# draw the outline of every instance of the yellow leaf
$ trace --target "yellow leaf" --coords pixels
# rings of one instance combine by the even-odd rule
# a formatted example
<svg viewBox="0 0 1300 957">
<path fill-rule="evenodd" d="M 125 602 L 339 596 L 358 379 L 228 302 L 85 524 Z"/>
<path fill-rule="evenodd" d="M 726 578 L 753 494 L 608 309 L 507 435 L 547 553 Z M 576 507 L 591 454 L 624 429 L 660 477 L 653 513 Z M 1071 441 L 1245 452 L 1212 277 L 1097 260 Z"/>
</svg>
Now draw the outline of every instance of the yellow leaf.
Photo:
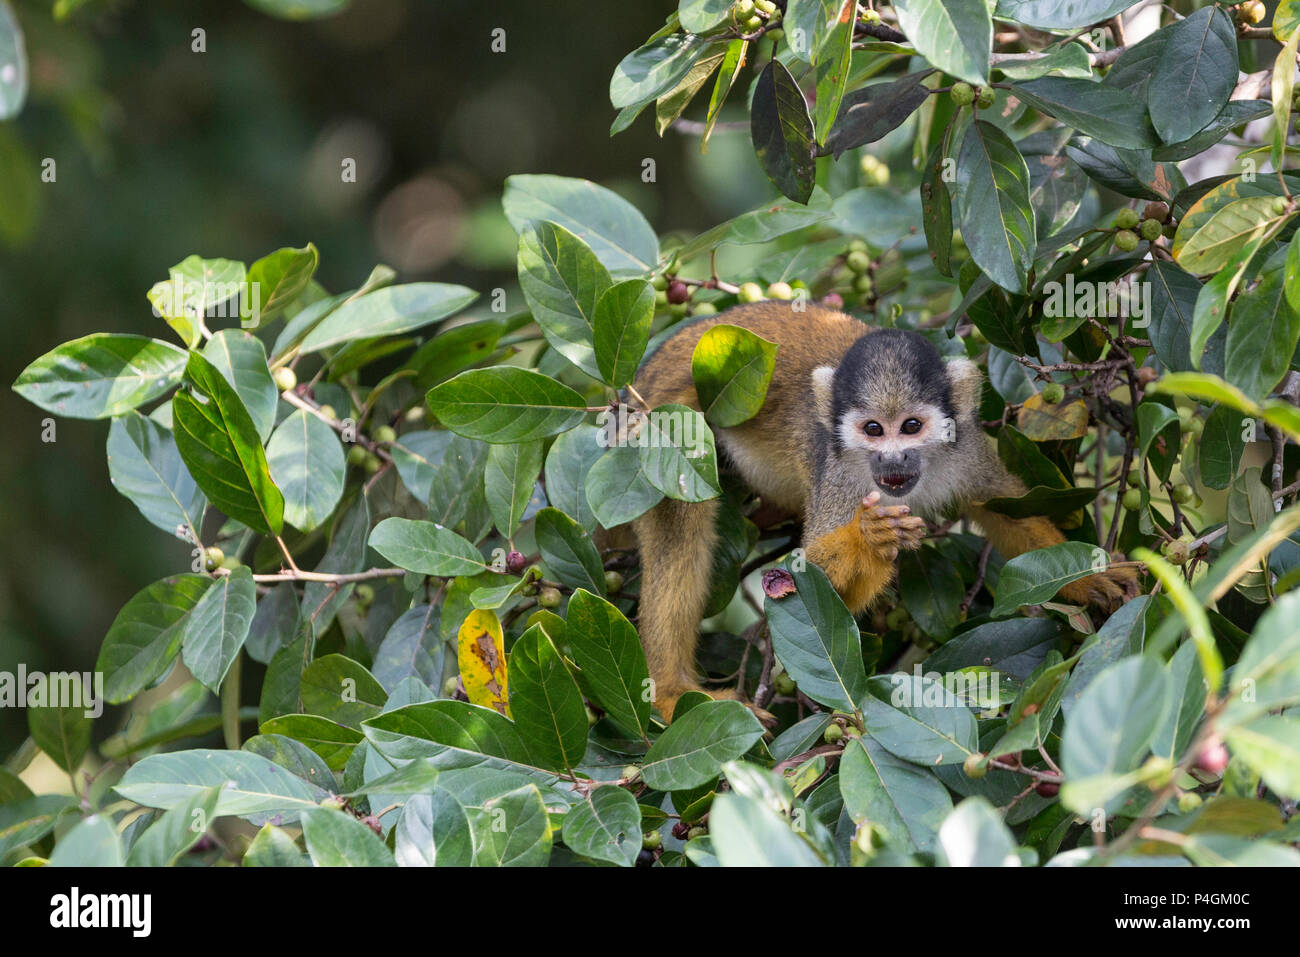
<svg viewBox="0 0 1300 957">
<path fill-rule="evenodd" d="M 502 626 L 495 612 L 481 608 L 469 614 L 458 631 L 457 656 L 462 683 L 470 703 L 494 709 L 505 717 L 510 717 L 507 695 L 507 675 Z"/>
<path fill-rule="evenodd" d="M 1023 402 L 1016 425 L 1032 441 L 1066 440 L 1082 437 L 1087 434 L 1088 410 L 1084 403 L 1079 400 L 1053 405 L 1046 403 L 1039 392 Z"/>
</svg>

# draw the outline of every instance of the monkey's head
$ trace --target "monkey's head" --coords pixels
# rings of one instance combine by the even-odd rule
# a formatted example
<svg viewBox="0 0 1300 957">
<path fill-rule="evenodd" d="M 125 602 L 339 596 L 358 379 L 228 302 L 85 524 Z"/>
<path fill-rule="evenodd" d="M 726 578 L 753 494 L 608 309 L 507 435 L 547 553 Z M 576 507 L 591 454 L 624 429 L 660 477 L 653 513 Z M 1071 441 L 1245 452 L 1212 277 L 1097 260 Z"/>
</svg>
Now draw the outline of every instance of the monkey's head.
<svg viewBox="0 0 1300 957">
<path fill-rule="evenodd" d="M 945 360 L 926 337 L 911 331 L 888 329 L 865 334 L 849 349 L 837 367 L 823 366 L 813 371 L 813 385 L 820 419 L 841 458 L 868 468 L 875 485 L 885 495 L 900 499 L 913 493 L 927 499 L 924 477 L 956 450 L 958 439 L 979 428 L 976 416 L 982 379 L 978 368 L 966 358 Z"/>
</svg>

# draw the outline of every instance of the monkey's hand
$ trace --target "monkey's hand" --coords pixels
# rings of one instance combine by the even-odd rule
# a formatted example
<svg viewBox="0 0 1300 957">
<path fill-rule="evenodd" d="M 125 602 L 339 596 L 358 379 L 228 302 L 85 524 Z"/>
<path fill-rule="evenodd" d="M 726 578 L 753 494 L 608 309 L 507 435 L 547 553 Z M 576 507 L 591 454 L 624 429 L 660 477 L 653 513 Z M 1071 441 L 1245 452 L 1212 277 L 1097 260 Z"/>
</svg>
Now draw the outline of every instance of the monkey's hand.
<svg viewBox="0 0 1300 957">
<path fill-rule="evenodd" d="M 907 505 L 880 505 L 881 492 L 873 491 L 863 499 L 857 510 L 857 518 L 863 539 L 868 547 L 878 552 L 891 562 L 897 558 L 900 550 L 918 549 L 926 532 L 925 522 L 919 517 L 911 515 Z"/>
<path fill-rule="evenodd" d="M 1138 593 L 1138 577 L 1134 568 L 1127 566 L 1114 567 L 1068 584 L 1061 588 L 1059 594 L 1062 599 L 1072 604 L 1087 605 L 1109 615 Z"/>
</svg>

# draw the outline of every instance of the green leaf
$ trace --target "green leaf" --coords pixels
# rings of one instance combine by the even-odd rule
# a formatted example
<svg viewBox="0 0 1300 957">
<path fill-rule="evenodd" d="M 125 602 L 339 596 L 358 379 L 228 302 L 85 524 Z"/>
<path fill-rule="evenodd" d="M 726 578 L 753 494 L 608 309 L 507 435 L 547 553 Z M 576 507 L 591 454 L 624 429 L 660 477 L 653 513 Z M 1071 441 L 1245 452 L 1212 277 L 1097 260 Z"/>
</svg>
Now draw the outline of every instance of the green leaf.
<svg viewBox="0 0 1300 957">
<path fill-rule="evenodd" d="M 791 51 L 801 60 L 810 64 L 821 63 L 837 49 L 835 27 L 843 18 L 852 21 L 851 11 L 844 11 L 844 0 L 788 0 L 782 25 Z"/>
<path fill-rule="evenodd" d="M 1164 143 L 1176 143 L 1187 139 L 1207 126 L 1222 110 L 1237 83 L 1238 75 L 1237 37 L 1231 18 L 1222 10 L 1212 5 L 1197 10 L 1171 26 L 1161 58 L 1155 63 L 1147 93 L 1152 122 Z"/>
<path fill-rule="evenodd" d="M 323 574 L 353 574 L 361 571 L 365 564 L 367 538 L 370 531 L 369 501 L 365 494 L 359 494 L 336 521 L 328 548 L 314 571 Z M 330 626 L 339 607 L 349 599 L 355 586 L 351 582 L 341 586 L 335 582 L 307 582 L 304 587 L 301 608 L 302 616 L 310 620 L 315 634 L 321 634 Z"/>
<path fill-rule="evenodd" d="M 776 344 L 738 326 L 722 323 L 711 327 L 701 336 L 692 354 L 691 371 L 703 413 L 710 423 L 722 427 L 734 427 L 754 417 L 762 408 L 775 367 L 777 350 Z"/>
<path fill-rule="evenodd" d="M 1043 29 L 1067 29 L 1084 27 L 1107 20 L 1131 6 L 1134 0 L 997 0 L 996 15 L 1000 18 Z"/>
<path fill-rule="evenodd" d="M 25 102 L 28 83 L 28 67 L 23 33 L 9 3 L 5 0 L 0 5 L 0 121 L 8 120 L 18 115 Z"/>
<path fill-rule="evenodd" d="M 249 845 L 241 861 L 241 867 L 300 867 L 311 866 L 309 860 L 300 850 L 292 837 L 284 830 L 271 824 L 267 824 L 262 827 Z"/>
<path fill-rule="evenodd" d="M 441 606 L 421 604 L 406 611 L 390 626 L 374 656 L 372 671 L 375 677 L 390 694 L 406 678 L 415 677 L 431 688 L 440 689 L 444 667 L 445 647 L 441 638 Z"/>
<path fill-rule="evenodd" d="M 702 413 L 681 405 L 669 404 L 655 408 L 645 420 L 637 439 L 642 473 L 653 486 L 670 498 L 690 502 L 705 501 L 716 497 L 722 492 L 717 470 L 717 454 L 714 437 Z"/>
<path fill-rule="evenodd" d="M 452 433 L 440 430 L 426 430 L 404 433 L 388 448 L 402 482 L 418 502 L 427 503 L 430 497 L 430 491 L 446 450 L 454 437 Z"/>
<path fill-rule="evenodd" d="M 449 527 L 457 527 L 463 522 L 467 534 L 476 540 L 486 533 L 492 523 L 484 494 L 483 476 L 490 447 L 485 443 L 454 435 L 442 457 L 441 463 L 435 472 L 428 493 L 429 519 Z"/>
<path fill-rule="evenodd" d="M 535 440 L 566 431 L 581 421 L 585 414 L 586 403 L 576 391 L 538 372 L 514 367 L 502 366 L 464 372 L 449 381 L 434 387 L 426 396 L 428 405 L 444 426 L 461 435 L 494 443 L 509 443 Z"/>
<path fill-rule="evenodd" d="M 630 792 L 618 787 L 600 787 L 591 790 L 584 801 L 578 803 L 565 815 L 562 830 L 563 841 L 569 849 L 582 856 L 627 867 L 633 866 L 641 849 L 641 807 Z"/>
<path fill-rule="evenodd" d="M 860 635 L 855 620 L 821 569 L 810 564 L 805 570 L 792 572 L 796 593 L 781 599 L 764 598 L 764 612 L 770 628 L 774 652 L 805 695 L 828 707 L 852 713 L 866 694 L 866 673 L 862 657 Z"/>
<path fill-rule="evenodd" d="M 245 291 L 246 269 L 242 262 L 224 259 L 206 259 L 197 255 L 191 255 L 169 269 L 169 279 L 155 284 L 147 294 L 156 315 L 161 316 L 181 338 L 188 349 L 194 349 L 202 338 L 205 316 L 232 318 L 240 314 L 239 302 Z"/>
<path fill-rule="evenodd" d="M 1263 399 L 1280 381 L 1287 371 L 1300 337 L 1300 313 L 1293 308 L 1285 293 L 1285 285 L 1296 280 L 1284 267 L 1291 255 L 1278 252 L 1264 266 L 1253 289 L 1239 296 L 1232 308 L 1232 316 L 1227 333 L 1224 378 L 1254 400 Z"/>
<path fill-rule="evenodd" d="M 205 346 L 202 354 L 222 375 L 233 388 L 254 422 L 259 437 L 264 443 L 274 429 L 279 393 L 269 369 L 265 349 L 261 342 L 249 333 L 234 328 L 216 332 Z"/>
<path fill-rule="evenodd" d="M 1200 154 L 1226 137 L 1231 130 L 1274 112 L 1268 100 L 1229 100 L 1218 115 L 1200 132 L 1186 140 L 1155 148 L 1151 154 L 1153 161 L 1181 161 Z"/>
<path fill-rule="evenodd" d="M 115 488 L 133 503 L 150 523 L 174 536 L 181 531 L 197 542 L 207 500 L 185 467 L 171 432 L 149 418 L 132 411 L 113 419 L 107 443 L 107 460 L 110 479 Z"/>
<path fill-rule="evenodd" d="M 297 714 L 283 714 L 260 723 L 258 736 L 245 744 L 245 750 L 253 750 L 274 761 L 274 755 L 249 746 L 256 740 L 290 739 L 308 749 L 322 761 L 327 770 L 338 771 L 344 768 L 358 744 L 364 740 L 364 735 L 359 731 L 319 715 Z M 299 776 L 324 786 L 331 779 L 323 774 L 299 774 Z M 287 766 L 283 760 L 275 762 Z"/>
<path fill-rule="evenodd" d="M 610 272 L 616 275 L 636 274 L 643 275 L 654 268 L 659 258 L 658 239 L 653 229 L 636 207 L 613 191 L 586 180 L 552 175 L 515 175 L 507 178 L 502 203 L 507 218 L 516 231 L 521 231 L 530 220 L 547 220 L 564 228 L 583 241 Z"/>
<path fill-rule="evenodd" d="M 678 7 L 679 20 L 683 29 L 692 34 L 704 34 L 719 26 L 730 17 L 732 0 L 680 0 Z"/>
<path fill-rule="evenodd" d="M 642 770 L 643 779 L 650 788 L 662 791 L 681 791 L 712 783 L 719 776 L 723 764 L 742 756 L 764 735 L 764 729 L 752 712 L 738 701 L 723 700 L 702 702 L 674 721 L 647 753 Z"/>
<path fill-rule="evenodd" d="M 604 450 L 602 455 L 588 471 L 585 483 L 585 493 L 597 521 L 606 528 L 613 528 L 637 518 L 663 500 L 664 494 L 649 481 L 642 469 L 640 450 L 630 446 L 616 446 Z"/>
<path fill-rule="evenodd" d="M 758 208 L 726 221 L 698 235 L 676 250 L 679 260 L 684 261 L 725 244 L 745 245 L 763 243 L 831 219 L 834 215 L 829 194 L 815 187 L 811 201 L 806 205 L 785 201 L 769 202 Z"/>
<path fill-rule="evenodd" d="M 300 21 L 318 19 L 333 16 L 343 12 L 348 8 L 350 0 L 244 0 L 247 4 L 263 13 L 283 20 Z"/>
<path fill-rule="evenodd" d="M 78 800 L 70 796 L 56 795 L 43 795 L 38 797 L 24 796 L 9 800 L 0 805 L 0 857 L 6 856 L 14 849 L 38 842 L 53 830 L 62 814 L 78 810 Z"/>
<path fill-rule="evenodd" d="M 551 505 L 573 518 L 588 532 L 594 531 L 597 521 L 585 489 L 588 475 L 606 450 L 601 441 L 603 431 L 591 426 L 581 425 L 555 438 L 546 456 L 545 467 L 547 499 Z M 634 454 L 633 461 L 638 462 Z"/>
<path fill-rule="evenodd" d="M 283 496 L 270 477 L 265 455 L 254 423 L 235 391 L 217 369 L 198 353 L 191 353 L 186 369 L 186 379 L 207 397 L 207 402 L 201 403 L 188 393 L 178 393 L 173 400 L 174 433 L 180 453 L 191 474 L 214 506 L 230 517 L 263 534 L 278 535 L 283 527 Z"/>
<path fill-rule="evenodd" d="M 943 683 L 926 677 L 898 673 L 893 675 L 875 677 L 869 681 L 870 692 L 861 698 L 860 705 L 867 733 L 889 752 L 904 760 L 928 767 L 944 764 L 960 764 L 973 752 L 978 751 L 978 734 L 974 715 Z"/>
<path fill-rule="evenodd" d="M 274 318 L 306 290 L 319 264 L 319 255 L 315 246 L 310 243 L 300 249 L 288 247 L 282 248 L 256 261 L 248 268 L 247 279 L 251 292 L 255 284 L 257 293 L 257 318 L 249 323 L 245 328 L 257 328 Z"/>
<path fill-rule="evenodd" d="M 816 175 L 814 133 L 812 121 L 802 92 L 787 68 L 774 57 L 758 78 L 751 104 L 751 135 L 757 159 L 770 180 L 784 195 L 798 203 L 807 204 L 812 196 Z"/>
<path fill-rule="evenodd" d="M 950 867 L 1020 867 L 1016 841 L 999 814 L 983 797 L 966 798 L 946 819 L 940 829 L 937 862 Z"/>
<path fill-rule="evenodd" d="M 313 530 L 330 517 L 342 496 L 346 463 L 342 446 L 334 430 L 317 416 L 298 408 L 277 427 L 267 446 L 266 452 L 271 476 L 284 495 L 284 517 L 289 524 L 303 532 Z"/>
<path fill-rule="evenodd" d="M 1300 592 L 1292 591 L 1282 596 L 1260 618 L 1232 673 L 1231 691 L 1223 722 L 1236 723 L 1251 720 L 1272 710 L 1300 703 L 1300 632 L 1294 627 L 1300 613 Z"/>
<path fill-rule="evenodd" d="M 449 530 L 432 522 L 393 517 L 380 522 L 369 535 L 369 546 L 399 567 L 421 574 L 442 577 L 477 574 L 486 567 L 481 555 L 472 544 Z"/>
<path fill-rule="evenodd" d="M 854 822 L 867 821 L 884 832 L 890 845 L 924 853 L 933 853 L 940 826 L 952 808 L 952 801 L 945 787 L 930 771 L 896 757 L 871 738 L 863 736 L 849 741 L 841 760 L 839 786 L 846 810 Z"/>
<path fill-rule="evenodd" d="M 489 798 L 480 808 L 470 809 L 470 820 L 475 838 L 474 865 L 481 867 L 499 867 L 503 866 L 534 867 L 544 866 L 549 861 L 552 839 L 547 808 L 540 789 L 535 784 L 528 784 L 515 790 Z"/>
<path fill-rule="evenodd" d="M 241 566 L 230 574 L 222 577 L 204 593 L 189 614 L 185 627 L 183 642 L 183 661 L 194 677 L 215 693 L 219 691 L 227 671 L 243 647 L 255 611 L 256 589 L 251 570 L 246 566 Z"/>
<path fill-rule="evenodd" d="M 648 738 L 651 707 L 648 692 L 649 673 L 646 659 L 636 630 L 615 605 L 580 588 L 570 598 L 566 617 L 567 625 L 565 637 L 575 663 L 580 671 L 582 684 L 593 700 L 625 734 L 643 740 Z"/>
<path fill-rule="evenodd" d="M 1014 145 L 1000 129 L 984 121 L 977 121 L 967 130 L 958 159 L 958 217 L 963 236 L 974 260 L 995 283 L 1012 292 L 1023 292 L 1035 252 L 1035 216 L 1029 201 L 1029 176 L 1026 164 Z"/>
<path fill-rule="evenodd" d="M 584 588 L 598 595 L 604 595 L 604 571 L 600 556 L 590 538 L 574 520 L 553 508 L 544 508 L 535 515 L 535 536 L 542 560 L 548 570 L 560 582 L 575 588 Z"/>
<path fill-rule="evenodd" d="M 490 446 L 484 471 L 485 497 L 497 529 L 508 539 L 512 538 L 531 503 L 543 460 L 541 442 L 527 442 L 515 444 Z"/>
<path fill-rule="evenodd" d="M 129 700 L 165 675 L 180 649 L 190 613 L 213 582 L 206 575 L 188 574 L 165 578 L 151 584 L 138 593 L 121 609 L 110 627 L 101 647 L 95 670 L 104 674 L 104 697 L 110 703 L 117 704 Z"/>
<path fill-rule="evenodd" d="M 509 654 L 507 686 L 509 690 L 510 709 L 533 764 L 549 769 L 571 769 L 580 765 L 586 749 L 588 720 L 581 693 L 550 638 L 540 626 L 533 625 L 516 641 Z"/>
<path fill-rule="evenodd" d="M 359 730 L 362 722 L 381 714 L 388 695 L 384 688 L 368 670 L 354 660 L 339 654 L 330 654 L 314 660 L 303 670 L 300 681 L 300 693 L 304 711 L 324 717 L 344 726 Z"/>
<path fill-rule="evenodd" d="M 1066 542 L 1019 555 L 1007 562 L 998 576 L 995 605 L 991 613 L 995 617 L 1004 617 L 1013 614 L 1021 605 L 1035 605 L 1051 599 L 1065 585 L 1105 569 L 1107 557 L 1103 549 L 1081 542 Z"/>
<path fill-rule="evenodd" d="M 71 418 L 96 419 L 120 415 L 163 394 L 179 382 L 187 360 L 187 353 L 168 343 L 136 335 L 94 334 L 65 343 L 31 363 L 15 380 L 14 391 L 42 409 Z"/>
<path fill-rule="evenodd" d="M 1190 353 L 1191 332 L 1196 302 L 1201 289 L 1201 283 L 1192 276 L 1172 263 L 1153 259 L 1146 275 L 1151 287 L 1151 324 L 1148 331 L 1155 352 L 1163 365 L 1171 371 L 1185 372 L 1193 370 Z M 1214 368 L 1207 355 L 1201 362 L 1209 372 Z M 1221 372 L 1222 355 L 1218 357 Z"/>
<path fill-rule="evenodd" d="M 437 283 L 412 283 L 382 288 L 344 302 L 313 328 L 300 345 L 300 352 L 306 354 L 356 339 L 395 335 L 417 329 L 460 312 L 477 298 L 478 293 L 463 286 Z"/>
<path fill-rule="evenodd" d="M 977 85 L 987 83 L 993 33 L 989 7 L 983 0 L 902 0 L 895 4 L 900 27 L 921 55 L 933 65 L 958 79 Z"/>
<path fill-rule="evenodd" d="M 381 839 L 365 824 L 348 814 L 334 809 L 316 808 L 302 814 L 302 828 L 305 845 L 314 865 L 318 867 L 391 867 L 396 865 L 392 855 Z"/>
<path fill-rule="evenodd" d="M 1212 408 L 1204 423 L 1199 443 L 1197 466 L 1201 481 L 1210 488 L 1226 489 L 1237 475 L 1245 450 L 1243 435 L 1246 420 L 1242 413 L 1226 404 L 1221 404 Z"/>
<path fill-rule="evenodd" d="M 1233 754 L 1242 758 L 1261 778 L 1268 787 L 1280 796 L 1294 800 L 1300 799 L 1300 720 L 1290 717 L 1272 716 L 1258 719 L 1250 723 L 1232 728 L 1227 734 L 1227 742 Z"/>
<path fill-rule="evenodd" d="M 816 60 L 816 92 L 814 104 L 814 138 L 816 143 L 825 144 L 837 116 L 850 79 L 851 69 L 852 44 L 856 22 L 856 0 L 845 0 L 840 5 L 840 12 L 824 34 L 826 41 Z"/>
<path fill-rule="evenodd" d="M 789 820 L 761 801 L 727 792 L 716 797 L 710 811 L 709 826 L 712 846 L 722 867 L 816 867 L 825 864 L 810 844 L 792 828 Z"/>
<path fill-rule="evenodd" d="M 190 800 L 167 811 L 142 834 L 131 847 L 126 862 L 127 866 L 158 867 L 171 866 L 205 834 L 211 823 L 220 791 L 220 787 L 211 787 L 195 794 Z"/>
<path fill-rule="evenodd" d="M 403 741 L 402 746 L 386 748 L 391 756 L 402 760 L 432 756 L 436 764 L 457 767 L 467 766 L 459 759 L 469 756 L 489 756 L 522 766 L 529 758 L 519 727 L 493 709 L 460 701 L 439 699 L 400 707 L 369 720 L 363 729 L 369 739 L 383 746 L 387 742 Z M 428 742 L 442 747 L 430 750 Z M 495 766 L 505 767 L 498 761 Z"/>
<path fill-rule="evenodd" d="M 610 103 L 617 109 L 644 105 L 674 89 L 689 72 L 696 62 L 712 46 L 711 42 L 695 35 L 675 33 L 656 39 L 627 55 L 618 64 L 611 78 L 609 90 Z"/>
<path fill-rule="evenodd" d="M 547 220 L 525 224 L 519 235 L 518 268 L 520 287 L 531 311 L 547 340 L 557 352 L 594 378 L 602 378 L 593 345 L 593 326 L 598 301 L 611 285 L 609 273 L 589 247 L 569 230 Z"/>
<path fill-rule="evenodd" d="M 403 807 L 394 830 L 394 855 L 399 866 L 426 866 L 467 867 L 473 863 L 473 836 L 465 809 L 456 798 L 444 789 L 435 787 L 431 794 L 412 795 Z"/>
<path fill-rule="evenodd" d="M 1124 777 L 1137 769 L 1148 752 L 1150 742 L 1165 721 L 1170 701 L 1169 678 L 1161 662 L 1147 656 L 1131 656 L 1112 665 L 1092 679 L 1068 717 L 1061 742 L 1061 765 L 1066 778 L 1061 795 L 1062 803 L 1077 813 L 1087 815 L 1099 804 L 1112 811 L 1130 782 Z"/>
<path fill-rule="evenodd" d="M 1169 663 L 1170 706 L 1165 721 L 1151 741 L 1152 754 L 1178 762 L 1191 742 L 1193 734 L 1203 715 L 1206 703 L 1206 684 L 1204 671 L 1201 666 L 1196 643 L 1190 640 L 1181 645 Z"/>
<path fill-rule="evenodd" d="M 1068 42 L 1039 52 L 1020 54 L 1003 54 L 996 67 L 1009 79 L 1022 81 L 1036 79 L 1051 74 L 1076 78 L 1087 78 L 1093 75 L 1089 51 L 1079 42 Z"/>
<path fill-rule="evenodd" d="M 1159 143 L 1148 117 L 1146 105 L 1124 91 L 1086 79 L 1059 77 L 1045 77 L 1016 84 L 1012 92 L 1032 107 L 1056 118 L 1064 124 L 1114 147 L 1136 149 L 1153 147 Z"/>
<path fill-rule="evenodd" d="M 655 291 L 646 280 L 634 279 L 612 285 L 602 293 L 596 304 L 593 320 L 593 345 L 599 373 L 604 382 L 617 390 L 632 383 L 648 342 L 655 309 Z"/>
<path fill-rule="evenodd" d="M 286 825 L 296 822 L 301 812 L 314 807 L 328 796 L 326 791 L 301 779 L 286 769 L 261 756 L 249 752 L 214 750 L 190 750 L 149 756 L 131 766 L 113 788 L 124 798 L 147 807 L 172 808 L 189 801 L 197 794 L 213 786 L 221 788 L 214 816 L 240 816 L 258 825 L 279 814 Z"/>
<path fill-rule="evenodd" d="M 920 191 L 922 203 L 922 220 L 930 256 L 937 269 L 945 276 L 952 276 L 950 261 L 953 237 L 952 198 L 944 175 L 945 165 L 944 145 L 941 140 L 927 159 Z"/>
<path fill-rule="evenodd" d="M 27 726 L 34 742 L 57 766 L 70 775 L 77 770 L 90 746 L 93 714 L 103 707 L 92 700 L 94 689 L 78 672 L 32 675 L 27 686 L 21 688 L 21 702 L 27 707 Z"/>
<path fill-rule="evenodd" d="M 47 867 L 120 867 L 124 863 L 121 842 L 111 819 L 101 814 L 92 814 L 78 823 L 60 839 L 49 859 Z"/>
</svg>

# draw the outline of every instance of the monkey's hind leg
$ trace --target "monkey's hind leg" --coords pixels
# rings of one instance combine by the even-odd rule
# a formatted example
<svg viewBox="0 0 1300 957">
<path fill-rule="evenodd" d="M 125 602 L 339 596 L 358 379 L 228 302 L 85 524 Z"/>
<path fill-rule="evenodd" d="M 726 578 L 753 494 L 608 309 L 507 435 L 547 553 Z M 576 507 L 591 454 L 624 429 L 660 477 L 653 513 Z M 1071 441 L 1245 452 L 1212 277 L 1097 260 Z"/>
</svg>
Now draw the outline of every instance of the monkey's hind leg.
<svg viewBox="0 0 1300 957">
<path fill-rule="evenodd" d="M 633 523 L 642 563 L 642 586 L 639 604 L 638 627 L 654 686 L 654 703 L 665 720 L 670 720 L 678 698 L 688 690 L 701 690 L 715 698 L 735 698 L 730 690 L 705 690 L 699 683 L 695 663 L 698 628 L 709 599 L 714 549 L 717 541 L 716 523 L 718 502 L 686 503 L 666 499 Z"/>
</svg>

